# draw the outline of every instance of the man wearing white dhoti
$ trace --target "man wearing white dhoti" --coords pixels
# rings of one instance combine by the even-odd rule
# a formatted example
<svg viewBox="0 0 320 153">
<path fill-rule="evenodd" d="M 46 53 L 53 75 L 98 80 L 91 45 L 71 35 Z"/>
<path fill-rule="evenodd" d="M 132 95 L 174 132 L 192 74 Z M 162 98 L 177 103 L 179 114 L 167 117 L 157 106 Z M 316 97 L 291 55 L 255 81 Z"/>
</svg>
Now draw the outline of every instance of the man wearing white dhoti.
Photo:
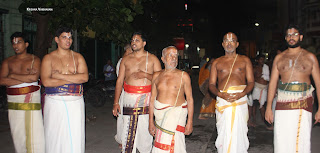
<svg viewBox="0 0 320 153">
<path fill-rule="evenodd" d="M 228 32 L 223 38 L 222 46 L 225 48 L 225 55 L 215 60 L 211 67 L 209 82 L 209 89 L 213 94 L 217 95 L 216 112 L 217 123 L 216 123 L 218 135 L 215 144 L 219 153 L 246 153 L 249 147 L 249 143 L 247 135 L 248 129 L 247 125 L 248 117 L 248 100 L 247 96 L 251 91 L 254 85 L 254 80 L 252 64 L 249 58 L 245 56 L 236 54 L 236 49 L 239 45 L 237 37 L 234 33 Z"/>
<path fill-rule="evenodd" d="M 112 111 L 114 116 L 118 116 L 120 112 L 123 112 L 122 116 L 123 118 L 123 129 L 121 135 L 122 152 L 129 153 L 136 153 L 138 149 L 140 153 L 150 153 L 152 146 L 152 136 L 148 133 L 149 111 L 149 104 L 151 92 L 151 81 L 153 73 L 162 69 L 158 58 L 154 55 L 144 50 L 144 46 L 146 45 L 146 40 L 143 34 L 139 32 L 135 32 L 132 37 L 131 43 L 132 53 L 124 57 L 123 58 L 120 64 L 119 74 L 116 85 L 114 103 L 113 109 Z M 123 110 L 119 110 L 121 109 L 119 102 L 121 92 L 123 95 L 122 100 Z M 123 93 L 122 92 L 123 87 Z"/>
<path fill-rule="evenodd" d="M 122 111 L 118 114 L 117 121 L 117 132 L 115 136 L 115 139 L 119 144 L 120 149 L 122 147 L 121 136 L 123 129 L 123 116 L 122 118 L 123 111 L 122 113 L 123 107 L 123 95 L 124 91 L 122 90 L 119 100 L 120 110 Z M 125 54 L 124 52 L 122 59 L 121 57 L 119 60 L 116 66 L 116 70 L 117 78 L 119 74 L 120 64 L 121 62 L 123 57 L 124 57 L 128 55 L 133 52 L 131 48 L 131 45 L 130 44 L 126 44 L 124 47 Z"/>
<path fill-rule="evenodd" d="M 265 103 L 267 99 L 267 92 L 268 82 L 270 78 L 269 74 L 269 66 L 264 63 L 265 57 L 262 55 L 258 55 L 256 58 L 256 63 L 253 69 L 254 73 L 255 80 L 255 84 L 252 93 L 253 102 L 253 106 L 249 106 L 249 126 L 251 126 L 255 127 L 256 125 L 256 114 L 257 106 L 259 106 L 260 113 L 261 115 L 262 121 L 266 121 L 265 122 L 267 129 L 272 129 L 272 126 L 267 123 L 264 116 L 265 114 Z"/>
<path fill-rule="evenodd" d="M 61 27 L 56 31 L 55 40 L 58 45 L 58 49 L 46 55 L 43 59 L 41 67 L 41 76 L 42 82 L 45 87 L 46 96 L 45 96 L 44 119 L 44 125 L 46 144 L 46 153 L 85 153 L 85 147 L 84 105 L 83 94 L 83 88 L 82 84 L 88 81 L 88 72 L 86 63 L 82 55 L 69 49 L 72 43 L 72 32 L 70 28 Z"/>
<path fill-rule="evenodd" d="M 15 149 L 15 152 L 20 153 L 41 153 L 45 152 L 45 145 L 43 123 L 41 108 L 40 97 L 40 87 L 37 82 L 39 78 L 40 70 L 40 59 L 33 55 L 27 53 L 27 48 L 29 44 L 25 38 L 24 34 L 20 32 L 16 32 L 10 37 L 14 51 L 15 51 L 15 55 L 8 58 L 3 61 L 1 69 L 0 80 L 0 84 L 7 86 L 8 112 L 10 127 Z"/>
<path fill-rule="evenodd" d="M 312 121 L 313 99 L 312 93 L 314 89 L 311 84 L 310 75 L 313 78 L 316 88 L 319 89 L 320 85 L 319 65 L 316 56 L 308 51 L 300 47 L 300 43 L 303 37 L 301 30 L 297 25 L 289 25 L 286 31 L 285 39 L 289 48 L 276 56 L 274 60 L 269 86 L 268 93 L 267 108 L 265 118 L 270 123 L 274 122 L 274 153 L 311 153 L 311 135 Z M 275 116 L 272 111 L 272 102 L 277 88 L 278 86 L 277 101 L 275 111 Z M 320 122 L 320 105 L 317 112 L 315 115 L 315 123 Z M 320 90 L 316 90 L 317 96 L 320 97 Z M 281 80 L 278 79 L 280 75 Z M 318 104 L 320 100 L 318 97 Z"/>
<path fill-rule="evenodd" d="M 193 102 L 191 82 L 190 76 L 186 73 L 180 70 L 176 69 L 178 62 L 178 52 L 175 46 L 170 46 L 163 49 L 162 54 L 162 60 L 165 65 L 165 69 L 159 72 L 157 72 L 153 75 L 152 84 L 152 88 L 150 105 L 149 126 L 149 133 L 155 137 L 152 153 L 186 153 L 185 139 L 185 135 L 191 134 L 193 127 Z"/>
</svg>

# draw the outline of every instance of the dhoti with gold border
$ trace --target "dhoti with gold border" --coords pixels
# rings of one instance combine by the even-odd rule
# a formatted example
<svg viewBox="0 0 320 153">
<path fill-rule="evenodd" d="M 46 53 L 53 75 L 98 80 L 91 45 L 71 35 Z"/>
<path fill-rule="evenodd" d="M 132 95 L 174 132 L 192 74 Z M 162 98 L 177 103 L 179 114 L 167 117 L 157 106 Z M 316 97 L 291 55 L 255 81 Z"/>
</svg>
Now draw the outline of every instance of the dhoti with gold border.
<svg viewBox="0 0 320 153">
<path fill-rule="evenodd" d="M 44 112 L 44 121 L 46 144 L 46 153 L 85 153 L 85 116 L 84 109 L 83 88 L 82 84 L 66 84 L 66 85 L 55 87 L 46 87 L 45 103 Z"/>
<path fill-rule="evenodd" d="M 152 143 L 153 137 L 149 133 L 148 129 L 149 123 L 149 105 L 151 93 L 151 85 L 143 86 L 132 86 L 124 83 L 123 103 L 123 131 L 121 135 L 122 147 L 122 153 L 136 153 L 137 148 L 140 153 L 150 153 L 152 148 Z"/>
<path fill-rule="evenodd" d="M 216 117 L 217 121 L 216 123 L 218 135 L 215 144 L 217 149 L 219 153 L 247 153 L 249 146 L 249 142 L 247 134 L 248 130 L 247 123 L 249 115 L 248 114 L 248 105 L 247 103 L 248 99 L 246 95 L 236 101 L 231 103 L 217 96 L 216 113 Z M 246 88 L 245 84 L 240 86 L 233 86 L 228 88 L 225 92 L 230 93 L 236 93 L 241 92 Z"/>
<path fill-rule="evenodd" d="M 152 153 L 186 153 L 185 139 L 185 135 L 184 135 L 187 116 L 187 102 L 183 103 L 181 106 L 175 107 L 171 106 L 167 104 L 164 104 L 156 100 L 155 102 L 154 117 L 155 115 L 156 132 L 154 144 L 154 146 L 152 150 Z"/>
<path fill-rule="evenodd" d="M 295 152 L 303 153 L 311 153 L 311 139 L 312 117 L 312 112 L 313 98 L 312 93 L 315 89 L 311 85 L 307 85 L 307 83 L 283 83 L 280 81 L 278 85 L 278 92 L 276 108 L 275 112 L 274 133 L 274 153 L 297 153 Z"/>
<path fill-rule="evenodd" d="M 15 150 L 18 153 L 45 153 L 45 146 L 44 131 L 42 114 L 41 107 L 40 98 L 41 100 L 40 91 L 40 87 L 37 82 L 32 83 L 23 83 L 18 85 L 12 86 L 7 88 L 8 110 L 8 114 L 11 132 L 14 144 Z"/>
</svg>

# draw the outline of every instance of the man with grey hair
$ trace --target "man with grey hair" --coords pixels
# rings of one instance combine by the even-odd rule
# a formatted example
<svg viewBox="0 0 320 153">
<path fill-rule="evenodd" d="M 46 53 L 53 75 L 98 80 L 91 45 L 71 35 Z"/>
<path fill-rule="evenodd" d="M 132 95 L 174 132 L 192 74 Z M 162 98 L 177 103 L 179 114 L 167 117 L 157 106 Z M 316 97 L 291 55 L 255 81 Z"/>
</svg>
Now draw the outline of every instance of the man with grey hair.
<svg viewBox="0 0 320 153">
<path fill-rule="evenodd" d="M 163 49 L 161 59 L 165 65 L 165 69 L 158 72 L 154 73 L 152 80 L 152 85 L 151 98 L 149 110 L 149 130 L 150 134 L 154 136 L 157 135 L 155 140 L 153 150 L 152 148 L 152 153 L 168 152 L 169 151 L 180 153 L 186 153 L 185 139 L 185 135 L 191 134 L 193 127 L 193 114 L 194 110 L 192 93 L 191 80 L 189 75 L 183 71 L 176 69 L 178 62 L 178 53 L 177 48 L 173 46 L 170 46 Z"/>
<path fill-rule="evenodd" d="M 253 68 L 250 59 L 243 55 L 239 55 L 236 53 L 236 49 L 239 45 L 237 37 L 234 33 L 230 32 L 224 35 L 222 45 L 225 51 L 225 55 L 217 59 L 212 63 L 209 81 L 209 88 L 211 92 L 217 96 L 216 109 L 217 129 L 218 135 L 215 144 L 219 153 L 247 153 L 249 142 L 247 134 L 248 130 L 247 124 L 248 118 L 248 101 L 247 94 L 249 94 L 253 88 L 254 84 Z"/>
</svg>

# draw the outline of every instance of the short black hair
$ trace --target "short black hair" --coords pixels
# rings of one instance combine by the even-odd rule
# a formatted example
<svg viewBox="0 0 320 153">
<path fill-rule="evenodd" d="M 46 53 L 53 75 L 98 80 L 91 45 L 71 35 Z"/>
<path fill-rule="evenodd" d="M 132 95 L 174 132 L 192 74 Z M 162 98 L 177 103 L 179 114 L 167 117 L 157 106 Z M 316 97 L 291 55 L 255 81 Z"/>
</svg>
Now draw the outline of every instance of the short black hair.
<svg viewBox="0 0 320 153">
<path fill-rule="evenodd" d="M 26 35 L 24 33 L 20 32 L 16 32 L 14 33 L 10 36 L 10 40 L 12 44 L 12 40 L 16 37 L 20 37 L 25 41 L 23 42 L 28 42 L 27 38 L 26 40 Z"/>
<path fill-rule="evenodd" d="M 260 54 L 256 56 L 256 60 L 259 60 L 261 58 L 265 58 L 265 56 L 261 54 Z"/>
<path fill-rule="evenodd" d="M 301 36 L 302 34 L 303 36 L 303 32 L 300 26 L 296 24 L 289 24 L 286 28 L 284 34 L 286 35 L 288 30 L 293 28 L 297 30 Z"/>
<path fill-rule="evenodd" d="M 60 27 L 56 30 L 55 35 L 55 37 L 59 37 L 63 32 L 69 33 L 70 32 L 72 36 L 72 29 L 67 27 Z"/>
<path fill-rule="evenodd" d="M 133 33 L 131 38 L 136 35 L 140 35 L 144 43 L 145 42 L 147 41 L 146 35 L 141 31 L 137 31 Z"/>
</svg>

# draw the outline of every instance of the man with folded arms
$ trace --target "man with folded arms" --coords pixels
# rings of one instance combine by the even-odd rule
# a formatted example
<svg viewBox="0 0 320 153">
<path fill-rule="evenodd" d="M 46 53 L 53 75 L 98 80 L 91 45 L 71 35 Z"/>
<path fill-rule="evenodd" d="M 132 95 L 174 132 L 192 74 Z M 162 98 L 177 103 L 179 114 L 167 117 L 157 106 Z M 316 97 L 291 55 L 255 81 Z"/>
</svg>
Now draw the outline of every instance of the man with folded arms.
<svg viewBox="0 0 320 153">
<path fill-rule="evenodd" d="M 7 86 L 8 112 L 10 127 L 13 140 L 16 152 L 21 153 L 45 153 L 45 146 L 43 122 L 40 99 L 41 99 L 40 90 L 40 85 L 39 87 L 38 82 L 40 71 L 40 59 L 33 55 L 27 53 L 27 48 L 29 44 L 26 40 L 25 35 L 20 32 L 15 32 L 10 38 L 15 55 L 4 60 L 2 64 L 0 76 L 0 85 Z"/>
</svg>

